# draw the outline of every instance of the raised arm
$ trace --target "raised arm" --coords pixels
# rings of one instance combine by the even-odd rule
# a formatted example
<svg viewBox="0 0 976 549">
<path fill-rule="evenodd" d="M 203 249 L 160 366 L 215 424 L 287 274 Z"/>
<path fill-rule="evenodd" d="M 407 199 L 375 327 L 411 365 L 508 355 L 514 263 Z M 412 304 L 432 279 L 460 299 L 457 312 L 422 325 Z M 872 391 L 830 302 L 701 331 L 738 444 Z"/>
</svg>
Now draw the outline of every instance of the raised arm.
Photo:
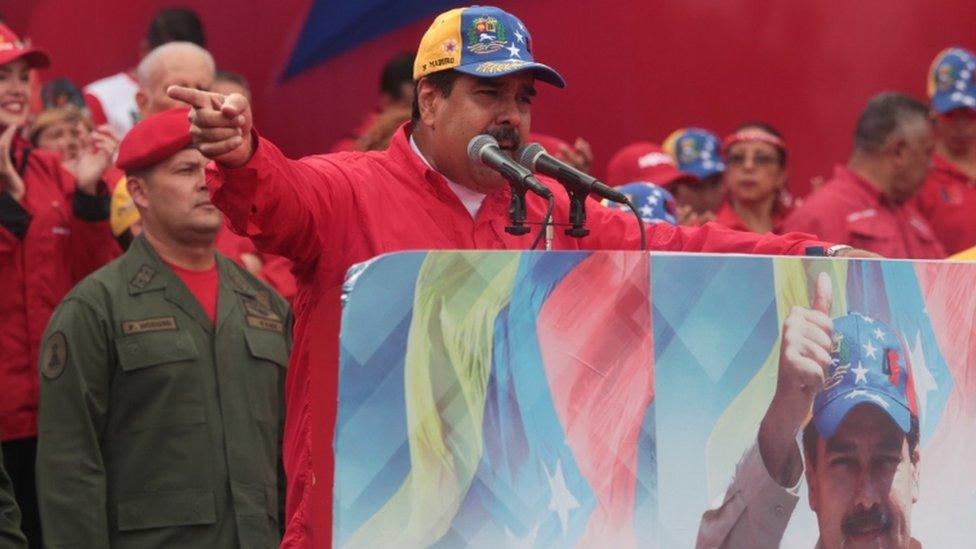
<svg viewBox="0 0 976 549">
<path fill-rule="evenodd" d="M 224 95 L 174 86 L 167 90 L 170 96 L 191 106 L 189 115 L 194 143 L 201 153 L 215 161 L 215 167 L 209 170 L 207 176 L 213 202 L 227 217 L 231 228 L 237 233 L 252 239 L 260 251 L 287 257 L 294 262 L 298 272 L 307 272 L 331 241 L 338 242 L 352 215 L 352 205 L 348 199 L 350 186 L 342 170 L 326 158 L 314 157 L 298 161 L 289 159 L 269 141 L 259 137 L 253 128 L 251 109 L 247 99 L 238 94 Z"/>
</svg>

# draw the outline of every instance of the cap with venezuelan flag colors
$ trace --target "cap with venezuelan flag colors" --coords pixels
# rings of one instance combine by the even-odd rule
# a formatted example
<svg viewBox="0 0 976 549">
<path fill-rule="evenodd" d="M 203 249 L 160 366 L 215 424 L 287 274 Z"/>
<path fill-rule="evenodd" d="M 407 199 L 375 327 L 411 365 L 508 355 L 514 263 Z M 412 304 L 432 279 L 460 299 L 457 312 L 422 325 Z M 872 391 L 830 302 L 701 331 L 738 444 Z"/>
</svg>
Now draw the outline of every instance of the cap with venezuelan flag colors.
<svg viewBox="0 0 976 549">
<path fill-rule="evenodd" d="M 438 15 L 421 40 L 415 60 L 413 77 L 414 81 L 436 72 L 453 69 L 472 76 L 493 78 L 529 70 L 538 79 L 561 88 L 565 86 L 565 81 L 561 75 L 549 66 L 535 62 L 531 50 L 531 35 L 518 18 L 496 7 L 484 6 L 474 6 L 463 8 L 457 8 Z"/>
<path fill-rule="evenodd" d="M 918 417 L 918 406 L 907 349 L 899 333 L 884 322 L 856 313 L 834 319 L 831 359 L 823 386 L 814 399 L 812 420 L 820 436 L 826 439 L 832 438 L 845 417 L 855 407 L 862 404 L 871 404 L 881 409 L 907 434 L 910 430 L 912 417 Z"/>
<path fill-rule="evenodd" d="M 663 146 L 664 150 L 674 158 L 680 171 L 692 174 L 702 180 L 725 171 L 726 166 L 721 155 L 721 142 L 716 135 L 706 130 L 698 128 L 683 128 L 672 133 L 665 141 Z"/>
<path fill-rule="evenodd" d="M 927 90 L 933 110 L 941 115 L 958 108 L 976 109 L 976 56 L 970 51 L 960 48 L 948 48 L 939 53 L 933 61 L 929 71 L 927 86 Z"/>
</svg>

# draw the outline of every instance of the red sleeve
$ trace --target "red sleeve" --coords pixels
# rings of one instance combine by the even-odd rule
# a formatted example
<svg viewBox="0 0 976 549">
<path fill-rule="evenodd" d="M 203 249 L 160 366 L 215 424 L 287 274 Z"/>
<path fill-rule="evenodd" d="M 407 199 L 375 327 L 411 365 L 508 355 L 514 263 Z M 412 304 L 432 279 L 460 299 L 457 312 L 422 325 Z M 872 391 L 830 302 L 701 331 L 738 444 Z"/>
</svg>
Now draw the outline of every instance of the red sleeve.
<svg viewBox="0 0 976 549">
<path fill-rule="evenodd" d="M 784 231 L 799 231 L 814 234 L 825 240 L 837 243 L 845 244 L 849 242 L 850 236 L 847 231 L 846 219 L 834 213 L 836 207 L 829 211 L 820 205 L 821 201 L 814 200 L 807 202 L 786 219 L 783 226 Z"/>
<path fill-rule="evenodd" d="M 245 166 L 231 169 L 218 166 L 209 168 L 207 178 L 213 202 L 226 216 L 231 228 L 235 233 L 250 238 L 260 251 L 288 258 L 304 271 L 312 266 L 329 242 L 338 242 L 352 217 L 351 210 L 354 206 L 345 197 L 351 196 L 351 187 L 348 179 L 340 168 L 326 156 L 308 157 L 298 161 L 288 159 L 273 143 L 257 136 L 258 142 L 254 155 Z"/>
<path fill-rule="evenodd" d="M 279 256 L 267 254 L 263 258 L 265 262 L 260 276 L 279 293 L 283 297 L 291 303 L 297 293 L 297 283 L 294 276 L 291 271 L 291 262 L 286 258 Z"/>
<path fill-rule="evenodd" d="M 83 96 L 86 104 L 90 112 L 91 119 L 96 126 L 108 123 L 107 117 L 100 101 L 96 96 L 86 92 Z"/>
<path fill-rule="evenodd" d="M 655 251 L 754 254 L 769 255 L 805 255 L 807 248 L 813 246 L 828 247 L 833 244 L 816 239 L 814 235 L 794 232 L 781 235 L 766 234 L 762 235 L 750 232 L 733 230 L 714 223 L 708 223 L 700 227 L 678 227 L 663 223 L 646 225 L 648 250 Z M 596 249 L 640 249 L 640 232 L 634 216 L 598 205 L 588 205 L 587 209 L 592 233 L 596 238 L 585 247 Z"/>
</svg>

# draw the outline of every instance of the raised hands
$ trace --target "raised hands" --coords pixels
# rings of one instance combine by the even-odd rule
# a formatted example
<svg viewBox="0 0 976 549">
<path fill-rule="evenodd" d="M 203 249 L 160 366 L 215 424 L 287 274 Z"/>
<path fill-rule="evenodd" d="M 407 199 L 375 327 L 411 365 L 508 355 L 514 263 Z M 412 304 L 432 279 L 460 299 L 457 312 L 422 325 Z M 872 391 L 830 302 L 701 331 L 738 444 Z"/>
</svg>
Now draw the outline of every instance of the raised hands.
<svg viewBox="0 0 976 549">
<path fill-rule="evenodd" d="M 11 124 L 6 127 L 0 135 L 0 190 L 6 191 L 15 201 L 20 202 L 25 192 L 25 187 L 22 179 L 18 173 L 13 161 L 11 154 L 13 138 L 18 130 L 16 125 Z"/>
<path fill-rule="evenodd" d="M 253 123 L 249 101 L 242 95 L 234 93 L 226 95 L 178 86 L 171 86 L 167 91 L 168 96 L 187 104 L 191 109 L 190 114 L 191 132 L 195 146 L 203 155 L 228 167 L 238 167 L 244 165 L 252 157 L 255 143 L 251 133 Z"/>
<path fill-rule="evenodd" d="M 112 165 L 114 155 L 119 143 L 119 138 L 111 126 L 104 124 L 94 129 L 90 134 L 83 138 L 78 157 L 68 169 L 73 172 L 76 177 L 79 191 L 89 194 L 96 194 L 97 186 L 105 170 Z"/>
<path fill-rule="evenodd" d="M 759 449 L 770 476 L 783 486 L 789 487 L 796 484 L 804 466 L 796 445 L 796 436 L 810 415 L 816 394 L 821 390 L 831 360 L 833 323 L 829 316 L 833 295 L 831 279 L 826 273 L 819 273 L 812 308 L 794 307 L 784 322 L 781 340 L 779 366 L 776 391 L 760 427 L 759 436 Z"/>
</svg>

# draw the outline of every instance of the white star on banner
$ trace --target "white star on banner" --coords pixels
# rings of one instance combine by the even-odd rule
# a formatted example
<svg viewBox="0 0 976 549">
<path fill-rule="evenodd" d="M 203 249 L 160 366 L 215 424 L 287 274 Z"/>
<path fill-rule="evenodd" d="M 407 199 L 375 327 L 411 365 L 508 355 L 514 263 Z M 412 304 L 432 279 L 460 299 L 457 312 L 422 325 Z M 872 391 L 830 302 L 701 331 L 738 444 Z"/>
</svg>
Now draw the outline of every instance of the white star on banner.
<svg viewBox="0 0 976 549">
<path fill-rule="evenodd" d="M 864 349 L 865 353 L 868 358 L 877 358 L 877 353 L 878 349 L 874 347 L 871 341 L 868 341 L 868 343 L 862 346 Z"/>
<path fill-rule="evenodd" d="M 568 527 L 568 519 L 569 511 L 580 507 L 579 502 L 569 490 L 561 467 L 561 461 L 557 460 L 555 473 L 551 475 L 546 467 L 546 471 L 551 491 L 551 497 L 548 509 L 555 512 L 559 517 L 561 524 L 563 537 L 565 537 Z"/>
<path fill-rule="evenodd" d="M 881 329 L 880 327 L 875 329 L 873 333 L 874 333 L 875 337 L 880 341 L 884 341 L 885 339 L 885 334 Z"/>
<path fill-rule="evenodd" d="M 920 331 L 916 333 L 914 345 L 909 348 L 910 365 L 912 370 L 913 381 L 918 401 L 920 419 L 924 421 L 926 412 L 927 394 L 931 391 L 938 391 L 939 388 L 935 378 L 927 366 Z"/>
<path fill-rule="evenodd" d="M 520 51 L 518 47 L 514 45 L 514 42 L 511 46 L 505 47 L 510 53 L 510 58 L 517 58 L 521 59 L 520 55 Z"/>
<path fill-rule="evenodd" d="M 863 321 L 868 324 L 873 324 L 876 320 L 866 315 L 861 315 Z"/>
<path fill-rule="evenodd" d="M 852 369 L 851 372 L 855 373 L 856 376 L 855 383 L 866 383 L 866 375 L 868 371 L 859 361 L 857 368 Z"/>
</svg>

